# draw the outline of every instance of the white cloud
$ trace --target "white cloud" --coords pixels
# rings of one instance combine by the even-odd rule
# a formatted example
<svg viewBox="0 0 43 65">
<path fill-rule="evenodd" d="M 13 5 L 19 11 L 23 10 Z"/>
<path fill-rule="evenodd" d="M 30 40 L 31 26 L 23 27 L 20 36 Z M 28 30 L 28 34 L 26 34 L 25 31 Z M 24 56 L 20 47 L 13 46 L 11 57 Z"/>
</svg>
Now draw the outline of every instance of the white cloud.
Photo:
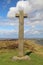
<svg viewBox="0 0 43 65">
<path fill-rule="evenodd" d="M 30 12 L 31 8 L 31 6 L 28 1 L 19 1 L 18 0 L 17 5 L 16 7 L 20 10 L 21 10 L 25 11 L 23 12 L 26 13 Z"/>
<path fill-rule="evenodd" d="M 34 13 L 31 15 L 32 16 L 31 18 L 30 16 L 30 20 L 34 20 L 32 21 L 36 20 L 39 21 L 43 20 L 43 12 L 41 10 L 40 12 L 38 11 Z M 32 15 L 34 14 L 35 14 L 33 17 Z"/>
<path fill-rule="evenodd" d="M 40 34 L 40 32 L 38 31 L 33 31 L 32 34 Z"/>
<path fill-rule="evenodd" d="M 31 6 L 28 1 L 18 1 L 16 7 L 11 7 L 8 12 L 7 15 L 7 17 L 12 18 L 14 18 L 17 13 L 19 13 L 19 10 L 23 9 L 24 13 L 26 13 L 30 12 L 31 8 Z"/>
<path fill-rule="evenodd" d="M 29 13 L 30 20 L 39 20 L 39 21 L 43 20 L 43 0 L 28 0 L 28 1 L 30 4 L 32 8 L 30 15 Z"/>
<path fill-rule="evenodd" d="M 0 30 L 0 34 L 4 34 L 8 35 L 16 33 L 18 33 L 18 30 L 7 30 L 5 29 L 3 30 L 4 29 Z"/>
<path fill-rule="evenodd" d="M 20 24 L 18 22 L 20 21 L 16 18 L 14 19 L 0 19 L 0 26 L 18 26 Z"/>
<path fill-rule="evenodd" d="M 26 1 L 21 1 L 17 2 L 17 3 L 16 7 L 11 7 L 9 11 L 8 12 L 7 16 L 10 18 L 14 18 L 16 13 L 18 13 L 19 10 L 23 9 L 25 13 L 29 13 L 29 19 L 25 21 L 28 21 L 24 23 L 26 24 L 24 25 L 31 26 L 32 27 L 31 31 L 29 30 L 25 30 L 24 33 L 35 34 L 40 34 L 42 31 L 43 33 L 43 31 L 39 30 L 41 31 L 35 30 L 34 30 L 36 25 L 42 26 L 43 28 L 43 0 L 30 0 Z"/>
<path fill-rule="evenodd" d="M 11 7 L 8 12 L 7 17 L 12 18 L 14 18 L 17 12 L 18 14 L 19 12 L 19 10 L 23 9 L 24 13 L 28 13 L 29 19 L 32 20 L 42 20 L 43 18 L 43 0 L 30 0 L 26 1 L 18 1 L 16 7 Z"/>
<path fill-rule="evenodd" d="M 12 30 L 1 29 L 3 30 L 0 30 L 0 34 L 2 35 L 5 34 L 3 35 L 7 35 L 16 34 L 14 33 L 18 34 L 18 29 L 16 30 L 12 29 Z M 36 34 L 41 35 L 39 34 L 43 33 L 43 30 L 37 30 L 31 29 L 33 30 L 26 29 L 28 30 L 24 30 L 24 34 L 34 34 L 32 35 Z"/>
<path fill-rule="evenodd" d="M 38 36 L 41 32 L 41 29 L 40 31 L 38 30 L 31 29 L 33 30 L 25 30 L 25 34 L 29 34 L 27 33 L 32 34 L 38 34 Z"/>
<path fill-rule="evenodd" d="M 26 24 L 25 25 L 33 27 L 35 27 L 35 26 L 40 24 L 41 26 L 43 23 L 43 22 L 41 23 L 40 21 L 36 21 L 32 22 L 33 21 L 28 21 L 24 23 Z"/>
<path fill-rule="evenodd" d="M 34 9 L 39 9 L 43 8 L 43 0 L 30 0 L 30 1 L 31 4 Z M 29 0 L 28 0 L 28 1 L 29 1 Z"/>
<path fill-rule="evenodd" d="M 18 26 L 19 25 L 17 21 L 17 23 L 13 22 L 3 22 L 5 23 L 1 22 L 0 21 L 0 26 Z"/>
<path fill-rule="evenodd" d="M 7 17 L 12 18 L 14 18 L 16 14 L 18 11 L 19 10 L 15 7 L 11 7 L 8 12 Z"/>
</svg>

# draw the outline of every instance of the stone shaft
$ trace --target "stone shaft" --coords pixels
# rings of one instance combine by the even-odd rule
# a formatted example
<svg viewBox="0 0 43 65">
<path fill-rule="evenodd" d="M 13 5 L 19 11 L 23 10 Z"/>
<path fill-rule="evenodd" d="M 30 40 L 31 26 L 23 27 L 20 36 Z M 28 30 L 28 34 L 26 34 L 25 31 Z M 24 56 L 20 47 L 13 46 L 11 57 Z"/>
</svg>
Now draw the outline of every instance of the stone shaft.
<svg viewBox="0 0 43 65">
<path fill-rule="evenodd" d="M 19 11 L 19 14 L 16 14 L 16 17 L 19 17 L 19 44 L 18 46 L 19 50 L 18 48 L 19 52 L 19 56 L 24 56 L 24 18 L 27 18 L 27 14 L 24 14 L 23 10 Z"/>
<path fill-rule="evenodd" d="M 24 15 L 23 11 L 20 11 L 19 14 L 20 14 L 19 19 L 19 56 L 23 56 L 24 54 Z"/>
</svg>

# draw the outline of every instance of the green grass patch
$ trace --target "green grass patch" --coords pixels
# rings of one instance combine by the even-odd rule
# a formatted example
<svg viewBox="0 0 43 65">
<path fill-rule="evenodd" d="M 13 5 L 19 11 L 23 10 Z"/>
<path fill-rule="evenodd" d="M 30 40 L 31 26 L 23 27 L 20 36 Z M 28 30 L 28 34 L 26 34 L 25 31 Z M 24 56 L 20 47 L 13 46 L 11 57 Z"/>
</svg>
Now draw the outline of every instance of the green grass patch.
<svg viewBox="0 0 43 65">
<path fill-rule="evenodd" d="M 20 61 L 12 61 L 12 59 L 11 59 L 14 55 L 18 55 L 18 51 L 16 50 L 10 50 L 7 52 L 0 53 L 0 65 L 43 65 L 43 57 L 40 56 L 34 53 L 31 53 L 30 56 L 31 60 L 26 60 L 22 61 L 24 60 Z"/>
</svg>

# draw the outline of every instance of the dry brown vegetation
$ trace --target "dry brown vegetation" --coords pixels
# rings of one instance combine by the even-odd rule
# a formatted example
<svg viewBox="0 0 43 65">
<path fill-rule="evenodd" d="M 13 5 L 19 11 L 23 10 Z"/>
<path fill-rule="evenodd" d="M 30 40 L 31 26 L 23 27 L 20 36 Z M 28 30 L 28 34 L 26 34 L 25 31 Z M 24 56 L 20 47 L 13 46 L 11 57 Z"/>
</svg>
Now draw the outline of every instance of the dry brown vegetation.
<svg viewBox="0 0 43 65">
<path fill-rule="evenodd" d="M 0 49 L 5 48 L 13 49 L 17 47 L 18 47 L 18 40 L 0 40 Z"/>
<path fill-rule="evenodd" d="M 28 50 L 28 51 L 31 50 L 33 52 L 43 55 L 43 46 L 42 46 L 38 44 L 36 44 L 35 40 L 24 40 L 24 48 Z M 18 48 L 19 41 L 17 40 L 0 40 L 0 50 L 3 49 L 13 49 Z"/>
<path fill-rule="evenodd" d="M 25 44 L 27 44 L 25 46 L 30 50 L 35 53 L 40 55 L 43 56 L 43 45 L 37 44 L 35 40 L 25 40 Z"/>
</svg>

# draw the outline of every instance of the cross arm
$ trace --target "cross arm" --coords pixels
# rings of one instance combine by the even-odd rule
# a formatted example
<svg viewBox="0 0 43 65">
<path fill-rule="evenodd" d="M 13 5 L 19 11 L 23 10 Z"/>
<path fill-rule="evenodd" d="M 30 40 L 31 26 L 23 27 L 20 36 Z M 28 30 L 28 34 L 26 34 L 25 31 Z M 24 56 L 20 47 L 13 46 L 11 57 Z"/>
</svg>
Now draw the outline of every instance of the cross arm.
<svg viewBox="0 0 43 65">
<path fill-rule="evenodd" d="M 27 18 L 27 14 L 24 14 L 24 18 Z M 17 14 L 16 13 L 16 17 L 19 17 L 21 15 Z"/>
</svg>

